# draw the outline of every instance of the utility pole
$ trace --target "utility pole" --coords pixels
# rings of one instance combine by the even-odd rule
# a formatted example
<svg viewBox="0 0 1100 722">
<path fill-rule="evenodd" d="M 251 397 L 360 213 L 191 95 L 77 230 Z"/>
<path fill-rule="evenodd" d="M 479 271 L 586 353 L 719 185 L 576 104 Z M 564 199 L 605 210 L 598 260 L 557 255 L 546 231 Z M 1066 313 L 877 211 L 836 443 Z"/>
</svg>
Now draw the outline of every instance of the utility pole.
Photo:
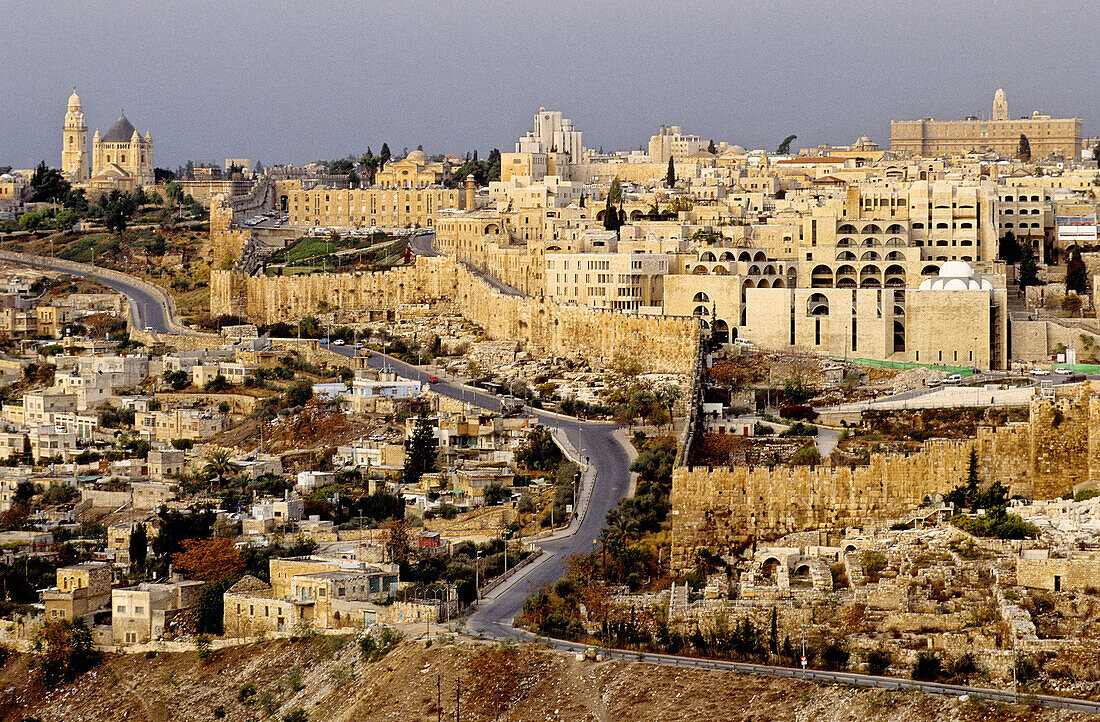
<svg viewBox="0 0 1100 722">
<path fill-rule="evenodd" d="M 442 722 L 441 692 L 441 676 L 437 674 L 437 722 Z"/>
<path fill-rule="evenodd" d="M 456 722 L 460 722 L 460 700 L 461 682 L 461 678 L 459 677 L 456 683 Z"/>
</svg>

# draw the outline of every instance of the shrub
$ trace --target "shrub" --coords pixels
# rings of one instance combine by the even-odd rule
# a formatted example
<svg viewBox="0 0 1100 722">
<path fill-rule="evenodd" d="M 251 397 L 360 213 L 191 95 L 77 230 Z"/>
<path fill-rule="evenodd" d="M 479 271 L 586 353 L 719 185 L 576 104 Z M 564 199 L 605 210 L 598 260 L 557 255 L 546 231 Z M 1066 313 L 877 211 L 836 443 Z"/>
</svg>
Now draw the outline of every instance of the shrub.
<svg viewBox="0 0 1100 722">
<path fill-rule="evenodd" d="M 885 674 L 889 667 L 892 661 L 890 653 L 884 650 L 873 650 L 868 654 L 867 659 L 868 674 L 878 676 Z"/>
<path fill-rule="evenodd" d="M 257 692 L 255 684 L 251 683 L 247 683 L 240 688 L 237 697 L 238 701 L 243 705 L 248 705 L 252 703 L 256 696 Z"/>
<path fill-rule="evenodd" d="M 811 421 L 817 418 L 818 414 L 811 406 L 799 404 L 800 405 L 791 405 L 780 408 L 780 417 L 785 419 Z"/>
<path fill-rule="evenodd" d="M 211 640 L 210 636 L 206 634 L 201 634 L 195 638 L 195 642 L 196 650 L 199 661 L 204 662 L 208 660 L 212 655 Z"/>
<path fill-rule="evenodd" d="M 912 670 L 912 679 L 920 681 L 937 681 L 942 675 L 942 667 L 941 660 L 933 652 L 923 651 L 918 654 Z"/>
<path fill-rule="evenodd" d="M 33 665 L 37 668 L 40 680 L 44 686 L 51 688 L 73 679 L 94 666 L 98 658 L 92 647 L 91 633 L 84 626 L 81 619 L 74 622 L 63 620 L 45 624 L 36 634 L 33 641 L 34 651 Z"/>
<path fill-rule="evenodd" d="M 308 722 L 308 715 L 303 708 L 297 708 L 282 716 L 283 722 Z"/>
</svg>

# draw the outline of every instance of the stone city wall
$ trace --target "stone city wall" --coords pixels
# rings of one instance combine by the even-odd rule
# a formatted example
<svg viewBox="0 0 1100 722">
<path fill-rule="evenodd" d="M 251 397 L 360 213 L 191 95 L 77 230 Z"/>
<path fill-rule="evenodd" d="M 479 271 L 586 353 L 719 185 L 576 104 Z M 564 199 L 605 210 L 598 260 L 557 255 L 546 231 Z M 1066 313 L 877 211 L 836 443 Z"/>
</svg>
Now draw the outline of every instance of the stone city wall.
<svg viewBox="0 0 1100 722">
<path fill-rule="evenodd" d="M 606 366 L 620 359 L 637 360 L 647 372 L 689 373 L 698 343 L 695 320 L 645 317 L 566 306 L 540 299 L 502 294 L 450 257 L 419 257 L 413 265 L 394 268 L 388 271 L 272 277 L 262 276 L 249 277 L 229 271 L 211 272 L 211 305 L 228 313 L 244 316 L 254 323 L 294 322 L 303 317 L 334 308 L 341 314 L 361 310 L 398 309 L 407 305 L 424 304 L 460 314 L 481 327 L 492 339 L 515 339 L 542 353 L 584 357 L 596 366 Z"/>
<path fill-rule="evenodd" d="M 738 548 L 756 539 L 775 538 L 791 533 L 816 528 L 844 528 L 899 516 L 919 505 L 926 495 L 946 492 L 965 478 L 971 442 L 928 441 L 921 452 L 908 456 L 901 454 L 874 454 L 866 467 L 751 467 L 717 468 L 683 467 L 674 469 L 671 497 L 672 547 L 672 570 L 683 573 L 693 568 L 695 548 L 704 547 L 719 555 Z"/>
<path fill-rule="evenodd" d="M 750 542 L 810 529 L 841 529 L 902 516 L 920 504 L 925 496 L 946 492 L 966 479 L 971 448 L 977 452 L 979 475 L 984 484 L 997 480 L 1009 487 L 1009 493 L 1035 499 L 1061 497 L 1085 483 L 1100 488 L 1100 400 L 1088 384 L 1081 384 L 1071 396 L 1033 399 L 1029 422 L 994 429 L 980 428 L 976 440 L 931 440 L 914 454 L 874 454 L 866 467 L 796 467 L 674 468 L 671 497 L 672 569 L 687 572 L 694 564 L 694 551 L 702 546 L 719 555 Z"/>
</svg>

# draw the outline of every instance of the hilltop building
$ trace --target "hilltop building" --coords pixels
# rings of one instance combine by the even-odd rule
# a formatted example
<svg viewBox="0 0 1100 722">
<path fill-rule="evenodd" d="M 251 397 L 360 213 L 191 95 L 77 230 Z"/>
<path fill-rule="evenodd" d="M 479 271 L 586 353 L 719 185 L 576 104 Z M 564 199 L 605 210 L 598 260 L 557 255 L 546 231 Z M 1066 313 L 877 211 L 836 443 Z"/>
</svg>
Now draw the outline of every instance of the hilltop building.
<svg viewBox="0 0 1100 722">
<path fill-rule="evenodd" d="M 991 120 L 983 120 L 973 116 L 960 121 L 937 121 L 929 117 L 919 121 L 891 121 L 891 149 L 896 152 L 904 152 L 925 157 L 961 155 L 973 152 L 993 152 L 1003 157 L 1017 157 L 1021 135 L 1028 138 L 1032 159 L 1060 158 L 1074 161 L 1079 159 L 1082 146 L 1082 121 L 1078 118 L 1055 119 L 1035 112 L 1031 117 L 1009 120 L 1007 99 L 1002 88 L 995 95 Z"/>
<path fill-rule="evenodd" d="M 87 127 L 80 97 L 74 91 L 69 99 L 63 127 L 62 170 L 72 183 L 79 185 L 86 184 L 95 189 L 132 191 L 139 186 L 151 186 L 155 184 L 152 137 L 148 130 L 142 137 L 123 112 L 103 136 L 97 129 L 93 137 L 90 164 L 87 149 Z"/>
</svg>

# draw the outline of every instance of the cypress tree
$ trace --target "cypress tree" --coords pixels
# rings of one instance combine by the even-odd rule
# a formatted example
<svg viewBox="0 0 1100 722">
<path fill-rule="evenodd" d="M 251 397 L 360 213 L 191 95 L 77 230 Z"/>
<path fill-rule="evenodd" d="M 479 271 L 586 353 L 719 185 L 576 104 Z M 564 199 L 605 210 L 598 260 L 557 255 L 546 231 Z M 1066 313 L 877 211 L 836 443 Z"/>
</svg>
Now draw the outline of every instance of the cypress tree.
<svg viewBox="0 0 1100 722">
<path fill-rule="evenodd" d="M 1074 291 L 1079 295 L 1084 295 L 1087 288 L 1087 268 L 1083 260 L 1079 249 L 1074 249 L 1067 264 L 1066 281 L 1067 291 Z"/>
<path fill-rule="evenodd" d="M 670 156 L 666 176 L 666 185 L 670 188 L 674 186 L 676 181 L 674 162 L 674 158 Z"/>
</svg>

